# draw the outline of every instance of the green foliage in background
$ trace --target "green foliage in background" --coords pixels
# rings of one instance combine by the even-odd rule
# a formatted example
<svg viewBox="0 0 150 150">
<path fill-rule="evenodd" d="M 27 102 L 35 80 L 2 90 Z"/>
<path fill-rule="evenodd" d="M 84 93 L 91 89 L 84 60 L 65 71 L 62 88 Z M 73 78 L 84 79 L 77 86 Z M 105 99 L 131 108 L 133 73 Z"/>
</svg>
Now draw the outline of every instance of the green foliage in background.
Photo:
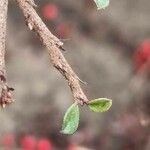
<svg viewBox="0 0 150 150">
<path fill-rule="evenodd" d="M 94 0 L 96 4 L 98 9 L 102 9 L 106 8 L 109 4 L 109 0 Z"/>
</svg>

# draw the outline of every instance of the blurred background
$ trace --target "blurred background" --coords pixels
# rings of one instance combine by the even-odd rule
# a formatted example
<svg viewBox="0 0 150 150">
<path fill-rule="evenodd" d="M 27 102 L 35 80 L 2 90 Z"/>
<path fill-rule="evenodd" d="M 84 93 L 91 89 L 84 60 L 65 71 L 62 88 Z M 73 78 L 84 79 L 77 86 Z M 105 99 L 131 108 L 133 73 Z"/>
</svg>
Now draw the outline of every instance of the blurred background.
<svg viewBox="0 0 150 150">
<path fill-rule="evenodd" d="M 0 109 L 0 146 L 2 150 L 14 150 L 18 149 L 29 150 L 150 150 L 150 0 L 111 0 L 109 7 L 104 10 L 97 11 L 96 6 L 93 0 L 35 0 L 38 6 L 37 11 L 39 15 L 51 31 L 64 42 L 64 47 L 66 50 L 63 54 L 79 77 L 89 85 L 81 85 L 89 99 L 94 99 L 100 97 L 106 97 L 113 100 L 113 105 L 109 112 L 103 113 L 94 113 L 90 111 L 84 106 L 81 110 L 81 116 L 79 129 L 74 135 L 68 136 L 60 134 L 63 115 L 67 109 L 73 102 L 71 93 L 66 81 L 57 70 L 55 70 L 50 62 L 47 50 L 42 45 L 37 36 L 26 27 L 22 13 L 16 6 L 15 1 L 9 1 L 7 44 L 7 52 L 6 56 L 7 66 L 7 76 L 9 85 L 15 88 L 14 94 L 15 102 L 5 109 Z"/>
</svg>

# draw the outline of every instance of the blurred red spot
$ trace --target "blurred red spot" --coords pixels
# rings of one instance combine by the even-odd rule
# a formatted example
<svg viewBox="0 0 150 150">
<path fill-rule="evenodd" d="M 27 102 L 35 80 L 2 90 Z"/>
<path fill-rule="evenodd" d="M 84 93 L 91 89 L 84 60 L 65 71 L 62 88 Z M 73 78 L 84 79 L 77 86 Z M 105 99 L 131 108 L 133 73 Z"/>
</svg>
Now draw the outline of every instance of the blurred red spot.
<svg viewBox="0 0 150 150">
<path fill-rule="evenodd" d="M 142 68 L 146 65 L 144 64 L 150 63 L 150 40 L 147 40 L 142 43 L 141 44 L 137 49 L 134 55 L 134 62 L 136 71 L 138 71 L 142 69 L 144 69 Z"/>
<path fill-rule="evenodd" d="M 3 142 L 2 140 L 4 146 L 7 147 L 11 148 L 13 145 L 14 147 L 15 141 L 14 135 L 10 134 L 7 134 L 9 135 L 5 135 L 3 138 Z"/>
<path fill-rule="evenodd" d="M 32 136 L 28 135 L 24 137 L 23 137 L 21 141 L 21 145 L 23 150 L 35 150 L 37 142 L 35 138 Z"/>
<path fill-rule="evenodd" d="M 78 150 L 78 149 L 77 145 L 71 144 L 70 144 L 67 149 L 68 150 Z"/>
<path fill-rule="evenodd" d="M 72 30 L 72 25 L 69 23 L 62 23 L 58 25 L 56 31 L 57 29 L 57 33 L 60 37 L 61 38 L 66 38 L 71 34 Z"/>
<path fill-rule="evenodd" d="M 54 4 L 45 4 L 47 5 L 43 6 L 42 11 L 42 15 L 43 15 L 45 19 L 49 20 L 53 20 L 57 18 L 58 16 L 58 9 L 56 5 Z"/>
<path fill-rule="evenodd" d="M 47 139 L 43 139 L 39 140 L 39 141 L 37 145 L 37 150 L 52 150 L 52 143 Z"/>
</svg>

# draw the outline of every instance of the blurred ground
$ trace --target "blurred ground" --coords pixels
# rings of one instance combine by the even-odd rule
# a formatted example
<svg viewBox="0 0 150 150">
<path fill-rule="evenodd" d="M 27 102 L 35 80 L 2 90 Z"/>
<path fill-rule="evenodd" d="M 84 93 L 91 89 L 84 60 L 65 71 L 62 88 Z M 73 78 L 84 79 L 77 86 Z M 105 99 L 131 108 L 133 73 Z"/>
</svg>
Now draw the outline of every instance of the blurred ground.
<svg viewBox="0 0 150 150">
<path fill-rule="evenodd" d="M 46 50 L 41 44 L 36 35 L 28 30 L 24 23 L 24 19 L 20 11 L 16 6 L 15 1 L 10 1 L 8 22 L 7 61 L 7 69 L 9 84 L 15 88 L 14 96 L 16 100 L 14 104 L 3 110 L 1 110 L 0 117 L 1 126 L 0 131 L 0 136 L 2 140 L 5 134 L 13 134 L 16 138 L 16 147 L 19 147 L 20 141 L 24 135 L 31 135 L 37 139 L 44 138 L 51 140 L 55 148 L 59 150 L 66 150 L 70 144 L 82 145 L 94 150 L 150 150 L 150 138 L 149 134 L 150 128 L 150 123 L 149 119 L 150 113 L 150 79 L 149 66 L 140 73 L 136 69 L 134 56 L 140 44 L 149 39 L 150 39 L 150 1 L 146 0 L 121 0 L 119 1 L 111 0 L 110 6 L 106 9 L 101 11 L 97 11 L 93 0 L 82 0 L 78 1 L 66 0 L 37 0 L 36 2 L 38 5 L 37 11 L 52 32 L 60 38 L 65 39 L 65 52 L 63 52 L 66 58 L 80 78 L 88 83 L 87 87 L 83 84 L 83 88 L 90 100 L 99 97 L 107 97 L 113 99 L 113 106 L 109 112 L 102 114 L 96 114 L 89 111 L 83 107 L 79 130 L 72 136 L 65 136 L 60 134 L 61 124 L 64 113 L 72 102 L 71 94 L 66 82 L 58 72 L 54 69 L 49 61 L 48 55 Z M 45 6 L 55 6 L 50 9 Z M 54 15 L 49 16 L 49 12 Z"/>
</svg>

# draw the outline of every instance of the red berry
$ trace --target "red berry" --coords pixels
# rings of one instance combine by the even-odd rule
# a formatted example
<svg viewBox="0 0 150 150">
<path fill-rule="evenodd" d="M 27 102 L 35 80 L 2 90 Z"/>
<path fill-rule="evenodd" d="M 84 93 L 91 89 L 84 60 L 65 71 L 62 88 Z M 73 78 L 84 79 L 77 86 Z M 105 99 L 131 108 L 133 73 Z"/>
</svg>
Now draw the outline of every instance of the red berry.
<svg viewBox="0 0 150 150">
<path fill-rule="evenodd" d="M 14 146 L 15 142 L 15 140 L 14 135 L 10 134 L 8 134 L 9 135 L 5 135 L 3 138 L 3 142 L 2 140 L 4 146 L 9 147 L 10 147 Z"/>
<path fill-rule="evenodd" d="M 45 4 L 47 5 L 43 6 L 42 11 L 42 15 L 43 15 L 45 19 L 49 20 L 53 20 L 57 18 L 58 16 L 58 9 L 56 5 L 54 4 Z"/>
<path fill-rule="evenodd" d="M 35 138 L 32 136 L 28 135 L 24 137 L 23 138 L 21 141 L 21 145 L 23 150 L 35 150 L 37 142 Z"/>
<path fill-rule="evenodd" d="M 70 23 L 62 23 L 58 25 L 56 31 L 57 29 L 57 33 L 60 37 L 61 38 L 66 38 L 70 35 L 72 31 L 72 27 Z"/>
<path fill-rule="evenodd" d="M 40 139 L 37 145 L 37 150 L 52 150 L 52 143 L 47 139 Z"/>
<path fill-rule="evenodd" d="M 142 69 L 144 65 L 150 61 L 150 40 L 147 40 L 142 43 L 141 44 L 137 49 L 134 55 L 134 58 L 135 68 L 137 71 Z"/>
</svg>

